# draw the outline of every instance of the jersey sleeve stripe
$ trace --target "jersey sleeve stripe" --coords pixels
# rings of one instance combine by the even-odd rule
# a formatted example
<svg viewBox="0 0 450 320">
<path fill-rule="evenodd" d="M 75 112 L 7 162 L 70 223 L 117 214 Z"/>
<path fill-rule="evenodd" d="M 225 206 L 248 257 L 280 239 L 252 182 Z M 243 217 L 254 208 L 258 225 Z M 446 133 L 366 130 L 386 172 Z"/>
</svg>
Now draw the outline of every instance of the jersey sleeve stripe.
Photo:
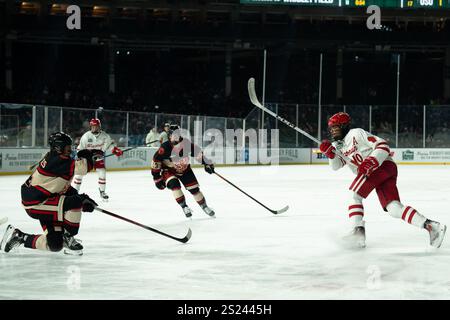
<svg viewBox="0 0 450 320">
<path fill-rule="evenodd" d="M 381 147 L 378 147 L 374 149 L 377 150 L 382 150 L 388 152 L 386 153 L 390 153 L 390 149 L 388 148 Z"/>
<path fill-rule="evenodd" d="M 40 167 L 38 167 L 37 170 L 39 173 L 40 174 L 45 175 L 43 176 L 53 177 L 57 177 L 57 175 L 53 173 L 49 172 L 45 170 Z"/>
<path fill-rule="evenodd" d="M 376 147 L 383 145 L 386 145 L 388 148 L 388 143 L 386 142 L 380 142 L 376 144 Z"/>
<path fill-rule="evenodd" d="M 42 187 L 41 187 L 37 185 L 34 185 L 36 186 L 32 186 L 43 193 L 47 195 L 51 195 L 51 192 L 50 192 Z"/>
</svg>

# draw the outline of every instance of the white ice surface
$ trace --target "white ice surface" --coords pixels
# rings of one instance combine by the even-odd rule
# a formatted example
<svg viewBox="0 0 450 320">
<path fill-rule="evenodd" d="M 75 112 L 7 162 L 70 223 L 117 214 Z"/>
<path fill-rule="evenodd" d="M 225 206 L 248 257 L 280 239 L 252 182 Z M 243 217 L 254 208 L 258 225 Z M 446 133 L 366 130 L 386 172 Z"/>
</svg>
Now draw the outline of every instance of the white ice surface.
<svg viewBox="0 0 450 320">
<path fill-rule="evenodd" d="M 279 216 L 275 216 L 214 175 L 209 175 L 201 169 L 194 169 L 208 203 L 216 212 L 216 220 L 204 215 L 189 193 L 185 192 L 188 203 L 194 211 L 193 220 L 189 222 L 173 199 L 170 190 L 156 190 L 149 171 L 107 172 L 107 187 L 111 202 L 100 205 L 106 209 L 177 236 L 183 236 L 189 225 L 194 233 L 191 240 L 185 245 L 98 212 L 84 213 L 79 236 L 85 248 L 83 256 L 78 257 L 21 248 L 14 252 L 0 254 L 0 299 L 288 299 L 450 299 L 450 233 L 439 251 L 429 247 L 428 233 L 389 216 L 382 211 L 374 193 L 365 201 L 367 248 L 363 250 L 351 250 L 341 245 L 341 236 L 348 232 L 348 187 L 353 177 L 348 168 L 335 173 L 326 166 L 282 166 L 278 167 L 239 167 L 217 168 L 218 172 L 270 207 L 279 209 L 288 204 L 291 209 Z M 412 206 L 427 217 L 450 225 L 450 166 L 400 166 L 398 183 L 402 202 Z M 25 232 L 40 233 L 39 222 L 28 217 L 20 203 L 20 186 L 27 176 L 2 176 L 0 180 L 0 217 L 7 216 L 12 224 Z M 96 173 L 90 173 L 83 181 L 82 190 L 99 200 Z M 7 224 L 0 226 L 1 237 Z"/>
</svg>

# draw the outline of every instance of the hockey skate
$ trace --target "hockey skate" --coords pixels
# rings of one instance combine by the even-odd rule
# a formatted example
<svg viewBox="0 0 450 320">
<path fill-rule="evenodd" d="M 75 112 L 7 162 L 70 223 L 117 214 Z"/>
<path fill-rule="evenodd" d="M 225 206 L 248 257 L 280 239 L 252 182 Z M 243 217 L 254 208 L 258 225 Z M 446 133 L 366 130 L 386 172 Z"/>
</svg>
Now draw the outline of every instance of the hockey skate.
<svg viewBox="0 0 450 320">
<path fill-rule="evenodd" d="M 212 217 L 216 214 L 215 213 L 212 209 L 205 205 L 206 206 L 202 206 L 203 211 L 208 215 Z"/>
<path fill-rule="evenodd" d="M 365 230 L 364 223 L 363 225 L 354 227 L 354 229 L 347 235 L 343 237 L 343 240 L 349 245 L 353 247 L 364 248 L 366 247 L 365 241 L 366 239 L 365 234 Z"/>
<path fill-rule="evenodd" d="M 13 249 L 17 247 L 18 247 L 24 243 L 24 234 L 20 230 L 15 228 L 11 225 L 9 225 L 6 230 L 2 240 L 0 244 L 0 250 L 2 251 L 9 252 Z"/>
<path fill-rule="evenodd" d="M 105 192 L 105 191 L 98 190 L 100 191 L 100 196 L 102 199 L 102 201 L 107 202 L 108 202 L 109 198 L 109 197 Z"/>
<path fill-rule="evenodd" d="M 192 211 L 188 206 L 184 206 L 186 207 L 183 207 L 183 211 L 185 215 L 187 218 L 191 218 L 192 216 Z"/>
<path fill-rule="evenodd" d="M 83 246 L 77 241 L 81 241 L 76 239 L 68 233 L 64 231 L 63 241 L 64 253 L 70 255 L 78 255 L 78 256 L 83 254 Z"/>
<path fill-rule="evenodd" d="M 426 230 L 429 232 L 430 236 L 430 245 L 434 247 L 438 248 L 440 247 L 442 243 L 447 229 L 446 225 L 443 225 L 438 222 L 430 220 L 427 220 L 424 225 Z"/>
</svg>

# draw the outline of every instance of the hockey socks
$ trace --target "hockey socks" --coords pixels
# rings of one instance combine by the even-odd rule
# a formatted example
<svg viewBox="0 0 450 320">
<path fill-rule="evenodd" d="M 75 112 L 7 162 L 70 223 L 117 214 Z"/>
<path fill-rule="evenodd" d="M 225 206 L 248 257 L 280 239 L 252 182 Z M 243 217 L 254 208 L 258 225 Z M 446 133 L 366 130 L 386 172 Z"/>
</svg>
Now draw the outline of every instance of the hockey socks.
<svg viewBox="0 0 450 320">
<path fill-rule="evenodd" d="M 393 201 L 387 205 L 387 209 L 390 215 L 396 218 L 399 218 L 410 224 L 411 224 L 419 228 L 425 228 L 425 222 L 428 219 L 419 213 L 413 208 L 409 206 L 405 206 L 398 201 Z"/>
</svg>

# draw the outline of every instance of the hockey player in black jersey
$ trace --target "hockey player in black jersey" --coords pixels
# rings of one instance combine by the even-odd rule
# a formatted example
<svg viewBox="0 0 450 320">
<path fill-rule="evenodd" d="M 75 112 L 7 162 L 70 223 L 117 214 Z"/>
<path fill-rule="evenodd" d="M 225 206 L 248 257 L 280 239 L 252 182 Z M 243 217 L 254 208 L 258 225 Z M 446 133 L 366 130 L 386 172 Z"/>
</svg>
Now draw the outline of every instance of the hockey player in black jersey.
<svg viewBox="0 0 450 320">
<path fill-rule="evenodd" d="M 0 245 L 1 250 L 8 252 L 14 248 L 23 245 L 27 248 L 49 251 L 60 251 L 64 248 L 64 253 L 81 255 L 83 247 L 74 237 L 78 232 L 82 212 L 92 212 L 97 205 L 87 194 L 79 194 L 70 184 L 75 174 L 85 174 L 93 168 L 94 160 L 96 156 L 95 151 L 85 150 L 79 151 L 77 161 L 71 157 L 72 138 L 63 132 L 57 132 L 49 136 L 50 150 L 39 163 L 37 168 L 21 187 L 22 205 L 29 216 L 39 221 L 45 233 L 35 235 L 25 233 L 11 225 L 7 227 L 5 234 Z"/>
<path fill-rule="evenodd" d="M 154 155 L 152 163 L 152 174 L 156 187 L 161 190 L 167 188 L 171 190 L 176 201 L 182 207 L 183 211 L 189 219 L 192 215 L 192 210 L 187 206 L 184 195 L 181 189 L 180 181 L 184 186 L 193 196 L 205 213 L 212 217 L 215 214 L 213 210 L 207 206 L 205 198 L 199 188 L 199 184 L 190 165 L 190 156 L 194 157 L 204 165 L 205 171 L 210 174 L 214 173 L 214 166 L 203 154 L 202 150 L 196 145 L 187 139 L 181 137 L 178 125 L 171 125 L 168 134 L 169 140 L 163 143 Z"/>
</svg>

